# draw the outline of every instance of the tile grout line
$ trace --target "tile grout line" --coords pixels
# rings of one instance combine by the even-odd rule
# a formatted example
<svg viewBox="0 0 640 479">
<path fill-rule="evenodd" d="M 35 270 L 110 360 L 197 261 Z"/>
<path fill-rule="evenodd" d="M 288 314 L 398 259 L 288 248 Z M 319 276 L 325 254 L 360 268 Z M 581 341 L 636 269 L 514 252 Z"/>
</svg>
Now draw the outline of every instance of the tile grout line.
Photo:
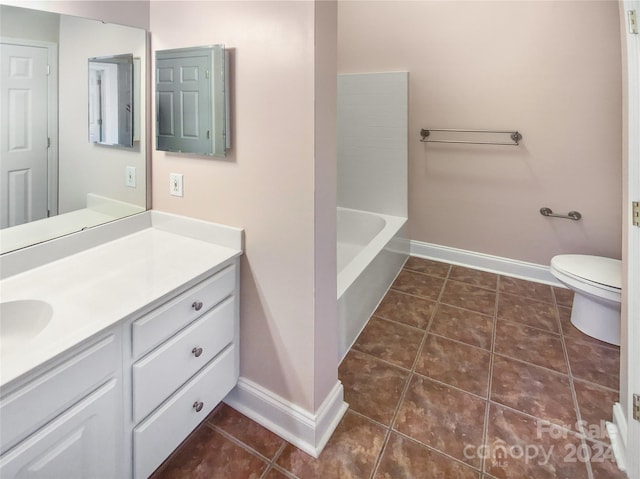
<svg viewBox="0 0 640 479">
<path fill-rule="evenodd" d="M 488 446 L 488 432 L 490 416 L 491 394 L 493 383 L 493 371 L 495 355 L 495 348 L 497 332 L 498 312 L 500 294 L 501 276 L 498 274 L 496 282 L 496 296 L 494 305 L 493 324 L 493 328 L 490 349 L 490 359 L 489 366 L 487 390 L 484 421 L 482 439 L 482 445 Z M 481 463 L 480 470 L 482 474 L 485 474 L 487 458 L 483 457 Z"/>
<path fill-rule="evenodd" d="M 221 435 L 226 439 L 253 455 L 256 456 L 267 464 L 267 470 L 271 464 L 272 460 L 268 458 L 258 451 L 218 426 L 207 422 L 206 427 Z M 283 440 L 285 445 L 286 445 L 286 441 Z"/>
<path fill-rule="evenodd" d="M 520 327 L 533 329 L 540 332 L 549 333 L 559 337 L 562 333 L 560 331 L 556 332 L 551 330 L 539 327 L 508 319 L 503 318 L 499 318 L 499 321 L 508 323 L 512 325 L 520 326 Z"/>
<path fill-rule="evenodd" d="M 423 334 L 422 339 L 417 351 L 411 368 L 400 396 L 396 405 L 395 410 L 385 434 L 382 447 L 373 467 L 370 478 L 373 479 L 378 471 L 382 458 L 390 438 L 394 425 L 407 392 L 413 379 L 413 375 L 423 348 L 435 315 L 438 308 L 439 301 L 444 292 L 445 286 L 451 270 L 450 264 L 440 290 L 438 297 L 435 301 L 435 305 L 431 311 L 429 320 Z"/>
<path fill-rule="evenodd" d="M 260 477 L 260 479 L 264 478 L 273 467 L 280 472 L 284 471 L 290 478 L 297 478 L 294 474 L 283 467 L 278 465 L 277 461 L 284 450 L 289 443 L 284 440 L 277 450 L 272 459 L 270 459 L 252 447 L 229 432 L 217 425 L 207 422 L 205 426 L 222 435 L 226 439 L 265 462 L 266 467 Z"/>
<path fill-rule="evenodd" d="M 297 476 L 283 467 L 277 464 L 277 461 L 286 447 L 289 443 L 287 441 L 283 441 L 283 444 L 279 447 L 270 463 L 268 465 L 260 479 L 265 479 L 271 470 L 275 470 L 283 474 L 287 477 L 291 479 L 297 479 Z"/>
<path fill-rule="evenodd" d="M 560 331 L 560 337 L 564 355 L 568 370 L 569 384 L 575 410 L 577 423 L 576 424 L 580 429 L 578 432 L 582 433 L 580 439 L 581 446 L 585 451 L 589 451 L 586 444 L 585 435 L 586 431 L 584 431 L 579 404 L 575 388 L 573 375 L 567 347 L 566 345 L 564 332 L 560 318 L 560 312 L 558 308 L 557 298 L 555 292 L 552 287 L 552 294 L 554 301 L 557 320 Z M 592 468 L 589 459 L 585 463 L 585 467 L 587 471 L 588 479 L 594 479 Z"/>
</svg>

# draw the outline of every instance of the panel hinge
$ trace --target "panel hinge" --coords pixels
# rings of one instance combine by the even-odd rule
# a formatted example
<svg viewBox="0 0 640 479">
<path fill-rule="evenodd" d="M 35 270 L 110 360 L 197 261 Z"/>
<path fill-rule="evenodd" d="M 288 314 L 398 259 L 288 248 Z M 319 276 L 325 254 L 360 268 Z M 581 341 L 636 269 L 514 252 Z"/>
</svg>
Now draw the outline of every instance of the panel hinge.
<svg viewBox="0 0 640 479">
<path fill-rule="evenodd" d="M 633 414 L 633 419 L 640 421 L 640 394 L 633 394 L 633 409 L 632 416 Z"/>
<path fill-rule="evenodd" d="M 47 137 L 47 148 L 50 148 L 51 146 L 51 141 L 50 137 Z"/>
<path fill-rule="evenodd" d="M 211 138 L 210 134 L 210 130 L 207 130 L 206 136 L 208 140 L 209 139 Z"/>
<path fill-rule="evenodd" d="M 636 201 L 632 202 L 632 224 L 635 226 L 639 226 L 640 228 L 640 203 L 639 201 Z"/>
<path fill-rule="evenodd" d="M 628 19 L 628 23 L 629 33 L 632 34 L 638 34 L 638 24 L 636 12 L 635 10 L 629 10 L 627 13 Z"/>
</svg>

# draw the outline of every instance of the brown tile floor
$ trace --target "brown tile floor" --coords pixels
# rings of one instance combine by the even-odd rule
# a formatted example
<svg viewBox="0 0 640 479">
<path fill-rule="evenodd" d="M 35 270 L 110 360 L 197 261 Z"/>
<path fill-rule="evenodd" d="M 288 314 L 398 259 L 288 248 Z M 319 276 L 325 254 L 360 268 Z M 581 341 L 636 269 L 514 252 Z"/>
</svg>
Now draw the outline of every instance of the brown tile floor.
<svg viewBox="0 0 640 479">
<path fill-rule="evenodd" d="M 341 365 L 339 373 L 350 408 L 317 461 L 227 406 L 219 407 L 156 473 L 153 479 L 186 478 L 229 479 L 338 478 L 391 479 L 416 478 L 528 478 L 613 479 L 625 477 L 616 469 L 603 425 L 611 416 L 612 403 L 617 400 L 619 349 L 583 335 L 569 323 L 572 294 L 566 290 L 466 268 L 411 257 Z"/>
</svg>

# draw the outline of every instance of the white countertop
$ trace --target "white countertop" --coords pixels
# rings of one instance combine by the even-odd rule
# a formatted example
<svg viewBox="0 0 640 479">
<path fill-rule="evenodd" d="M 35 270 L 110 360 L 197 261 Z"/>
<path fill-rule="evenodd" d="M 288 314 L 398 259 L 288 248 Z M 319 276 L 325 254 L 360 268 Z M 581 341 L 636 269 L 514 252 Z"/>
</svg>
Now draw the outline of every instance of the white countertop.
<svg viewBox="0 0 640 479">
<path fill-rule="evenodd" d="M 176 223 L 180 226 L 191 225 L 191 220 L 161 213 L 159 224 L 26 271 L 9 277 L 0 281 L 0 301 L 5 302 L 19 300 L 40 300 L 49 303 L 53 310 L 52 319 L 38 335 L 17 347 L 4 347 L 0 352 L 0 385 L 5 385 L 74 346 L 118 322 L 132 317 L 166 301 L 169 293 L 186 288 L 198 282 L 225 262 L 242 254 L 240 240 L 235 247 L 229 247 L 229 241 L 221 241 L 225 246 L 201 239 L 188 228 L 182 228 L 189 236 L 167 231 L 167 223 Z M 233 236 L 242 237 L 242 230 L 231 228 Z M 196 228 L 208 223 L 195 221 Z M 214 225 L 218 229 L 226 227 Z"/>
<path fill-rule="evenodd" d="M 0 254 L 12 251 L 27 246 L 88 228 L 144 211 L 145 208 L 92 194 L 87 194 L 87 207 L 82 209 L 61 214 L 0 230 Z"/>
</svg>

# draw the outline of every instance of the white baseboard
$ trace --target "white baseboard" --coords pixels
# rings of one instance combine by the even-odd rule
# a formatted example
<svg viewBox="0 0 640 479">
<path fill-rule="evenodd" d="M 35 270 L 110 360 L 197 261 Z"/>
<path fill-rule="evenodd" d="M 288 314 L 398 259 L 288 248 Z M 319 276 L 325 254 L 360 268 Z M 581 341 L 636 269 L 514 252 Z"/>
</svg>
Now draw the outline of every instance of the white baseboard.
<svg viewBox="0 0 640 479">
<path fill-rule="evenodd" d="M 622 407 L 618 401 L 613 406 L 613 423 L 607 422 L 606 425 L 612 448 L 618 466 L 622 471 L 626 471 L 626 449 L 627 429 L 627 422 Z"/>
<path fill-rule="evenodd" d="M 410 240 L 410 254 L 413 256 L 445 262 L 499 274 L 523 279 L 547 284 L 559 287 L 565 287 L 551 274 L 549 266 L 547 266 L 481 253 L 412 240 Z"/>
<path fill-rule="evenodd" d="M 313 457 L 317 458 L 328 441 L 347 409 L 349 405 L 343 401 L 343 385 L 338 381 L 315 414 L 311 413 L 255 383 L 241 377 L 237 385 L 224 400 L 225 403 Z"/>
</svg>

